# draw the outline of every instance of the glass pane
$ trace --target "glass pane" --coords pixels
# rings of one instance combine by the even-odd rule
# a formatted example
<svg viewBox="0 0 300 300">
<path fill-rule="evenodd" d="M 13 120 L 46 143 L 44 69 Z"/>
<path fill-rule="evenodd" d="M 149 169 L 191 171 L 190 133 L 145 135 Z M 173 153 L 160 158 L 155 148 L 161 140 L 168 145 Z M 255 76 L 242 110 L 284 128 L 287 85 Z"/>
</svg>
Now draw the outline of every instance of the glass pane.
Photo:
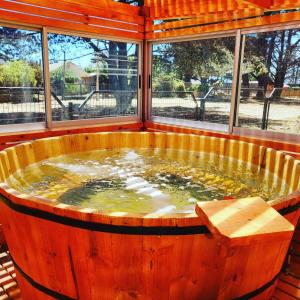
<svg viewBox="0 0 300 300">
<path fill-rule="evenodd" d="M 234 36 L 216 39 L 158 44 L 153 45 L 152 93 L 152 115 L 163 117 L 203 121 L 222 124 L 228 124 L 230 111 L 231 91 L 232 83 L 235 40 Z"/>
<path fill-rule="evenodd" d="M 45 122 L 45 103 L 43 77 L 42 56 L 42 50 L 41 33 L 36 31 L 28 30 L 24 30 L 0 26 L 0 125 L 41 122 Z"/>
<path fill-rule="evenodd" d="M 290 30 L 275 31 L 263 33 L 248 34 L 243 37 L 244 49 L 244 57 L 241 69 L 240 96 L 238 119 L 236 126 L 268 130 L 277 132 L 296 133 L 300 133 L 300 29 L 288 29 Z"/>
<path fill-rule="evenodd" d="M 138 44 L 118 42 L 82 37 L 61 35 L 57 34 L 48 34 L 49 48 L 49 55 L 52 101 L 52 115 L 54 121 L 85 119 L 118 116 L 128 116 L 137 114 L 138 67 Z"/>
</svg>

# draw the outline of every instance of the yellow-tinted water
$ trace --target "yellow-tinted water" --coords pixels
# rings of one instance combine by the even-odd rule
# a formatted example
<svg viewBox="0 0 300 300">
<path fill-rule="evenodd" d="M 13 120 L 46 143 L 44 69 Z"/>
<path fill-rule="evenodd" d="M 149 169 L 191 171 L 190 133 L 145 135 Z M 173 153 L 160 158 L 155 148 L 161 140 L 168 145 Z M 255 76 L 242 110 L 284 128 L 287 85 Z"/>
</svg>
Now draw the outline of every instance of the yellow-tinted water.
<svg viewBox="0 0 300 300">
<path fill-rule="evenodd" d="M 279 189 L 266 182 L 263 175 L 258 176 L 256 170 L 238 161 L 222 157 L 192 152 L 175 150 L 147 149 L 136 150 L 125 149 L 121 150 L 102 150 L 75 154 L 48 159 L 17 172 L 7 180 L 9 185 L 20 192 L 49 199 L 54 202 L 63 203 L 78 206 L 82 208 L 93 208 L 103 212 L 164 213 L 193 212 L 196 201 L 209 201 L 217 199 L 262 196 L 266 201 L 279 197 Z"/>
</svg>

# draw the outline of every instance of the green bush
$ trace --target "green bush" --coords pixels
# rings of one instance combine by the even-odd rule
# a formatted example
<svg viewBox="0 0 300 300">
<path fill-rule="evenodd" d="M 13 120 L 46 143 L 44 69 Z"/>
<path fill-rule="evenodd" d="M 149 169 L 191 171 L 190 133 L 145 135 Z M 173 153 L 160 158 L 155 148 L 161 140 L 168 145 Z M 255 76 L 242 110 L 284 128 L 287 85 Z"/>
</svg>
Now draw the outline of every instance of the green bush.
<svg viewBox="0 0 300 300">
<path fill-rule="evenodd" d="M 170 97 L 174 96 L 172 95 L 174 91 L 175 87 L 174 86 L 174 76 L 167 74 L 162 74 L 159 76 L 154 78 L 153 81 L 152 87 L 154 92 L 160 92 L 156 94 L 159 97 Z"/>
<path fill-rule="evenodd" d="M 181 80 L 175 80 L 174 83 L 174 90 L 176 93 L 177 97 L 184 98 L 186 97 L 186 92 L 185 83 Z"/>
<path fill-rule="evenodd" d="M 37 82 L 36 76 L 37 76 L 36 70 L 31 65 L 24 61 L 18 60 L 20 61 L 11 61 L 6 63 L 2 65 L 0 65 L 0 86 L 21 87 L 25 87 L 36 86 Z"/>
</svg>

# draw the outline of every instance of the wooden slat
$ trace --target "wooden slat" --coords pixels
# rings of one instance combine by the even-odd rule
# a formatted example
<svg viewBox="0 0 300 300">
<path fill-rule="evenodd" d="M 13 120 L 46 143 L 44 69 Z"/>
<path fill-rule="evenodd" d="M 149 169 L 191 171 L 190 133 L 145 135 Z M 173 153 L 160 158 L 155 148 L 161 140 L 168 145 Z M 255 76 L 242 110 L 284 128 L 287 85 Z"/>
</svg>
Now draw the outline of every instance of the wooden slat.
<svg viewBox="0 0 300 300">
<path fill-rule="evenodd" d="M 92 126 L 84 128 L 80 127 L 65 128 L 61 129 L 54 129 L 50 130 L 46 129 L 42 131 L 34 132 L 25 132 L 5 134 L 0 134 L 0 150 L 10 147 L 22 142 L 32 140 L 63 135 L 71 134 L 86 133 L 100 132 L 121 130 L 126 131 L 139 131 L 142 127 L 142 123 L 135 122 L 137 123 L 127 123 L 129 124 L 124 123 L 120 124 L 112 125 Z"/>
<path fill-rule="evenodd" d="M 174 1 L 162 0 L 156 0 L 151 3 L 150 8 L 150 17 L 154 19 L 164 19 L 180 17 L 196 15 L 208 13 L 214 13 L 230 11 L 235 11 L 233 10 L 248 8 L 248 5 L 243 3 L 238 3 L 233 0 L 225 0 L 221 1 L 209 0 L 204 1 L 200 0 L 177 0 L 174 4 Z"/>
<path fill-rule="evenodd" d="M 262 0 L 264 1 L 260 0 L 238 0 L 239 2 L 243 2 L 252 6 L 253 5 L 255 7 L 266 9 L 270 8 L 273 2 L 272 0 Z"/>
<path fill-rule="evenodd" d="M 129 39 L 133 39 L 140 40 L 144 38 L 144 34 L 121 30 L 92 25 L 94 26 L 83 24 L 79 24 L 75 22 L 70 22 L 67 20 L 59 20 L 42 17 L 23 13 L 19 12 L 18 13 L 4 10 L 0 8 L 0 16 L 1 14 L 0 20 L 19 22 L 31 25 L 33 24 L 43 26 L 47 26 L 49 27 L 63 29 L 76 31 L 90 33 L 127 38 Z"/>
<path fill-rule="evenodd" d="M 298 299 L 300 298 L 300 288 L 298 288 L 285 282 L 281 281 L 278 282 L 277 288 L 285 292 L 285 293 Z"/>
<path fill-rule="evenodd" d="M 300 6 L 300 0 L 273 0 L 273 6 L 272 4 L 270 8 L 271 10 L 288 9 L 292 9 L 299 8 Z"/>
<path fill-rule="evenodd" d="M 35 5 L 51 9 L 61 10 L 78 14 L 88 15 L 91 16 L 95 16 L 109 19 L 122 21 L 132 23 L 136 23 L 142 25 L 144 24 L 144 18 L 137 14 L 132 15 L 128 13 L 129 14 L 123 14 L 116 11 L 105 8 L 100 9 L 93 6 L 88 6 L 90 5 L 85 6 L 81 4 L 56 0 L 48 1 L 50 0 L 18 0 L 18 2 L 28 4 Z"/>
<path fill-rule="evenodd" d="M 119 14 L 135 16 L 138 15 L 140 10 L 139 7 L 135 7 L 124 3 L 117 2 L 110 0 L 91 1 L 89 0 L 49 0 L 45 2 L 48 2 L 47 6 L 51 7 L 51 3 L 54 2 L 58 2 L 61 4 L 66 4 L 67 6 L 78 5 L 84 8 L 93 8 L 98 10 L 102 10 L 103 9 L 108 11 L 112 11 Z M 34 3 L 39 4 L 41 2 L 37 0 Z M 19 0 L 26 3 L 27 3 L 27 0 Z"/>
<path fill-rule="evenodd" d="M 171 29 L 175 29 L 183 27 L 189 27 L 197 25 L 212 23 L 223 21 L 231 21 L 235 19 L 250 17 L 255 16 L 259 16 L 263 14 L 263 10 L 259 9 L 245 9 L 231 12 L 217 13 L 204 14 L 200 16 L 195 17 L 177 21 L 165 22 L 157 25 L 153 25 L 147 28 L 146 32 L 162 30 Z"/>
<path fill-rule="evenodd" d="M 180 36 L 187 36 L 205 33 L 223 31 L 236 29 L 247 28 L 258 26 L 277 24 L 283 23 L 291 21 L 296 21 L 300 20 L 300 11 L 292 12 L 282 14 L 274 15 L 248 19 L 228 22 L 203 26 L 181 29 L 169 30 L 164 32 L 150 33 L 146 33 L 146 38 L 151 40 L 167 38 L 175 37 Z"/>
<path fill-rule="evenodd" d="M 13 11 L 13 10 L 27 14 L 32 14 L 49 18 L 57 19 L 57 20 L 80 23 L 87 25 L 94 25 L 106 27 L 116 29 L 124 29 L 129 31 L 138 32 L 143 32 L 144 30 L 142 25 L 135 24 L 109 20 L 101 19 L 86 15 L 82 14 L 76 14 L 68 12 L 63 11 L 59 11 L 38 6 L 27 5 L 22 3 L 18 3 L 8 2 L 4 0 L 0 0 L 0 8 L 9 10 Z"/>
<path fill-rule="evenodd" d="M 256 144 L 261 145 L 286 152 L 292 152 L 290 155 L 294 156 L 294 154 L 300 153 L 300 144 L 292 143 L 276 140 L 272 140 L 264 138 L 258 138 L 251 137 L 241 136 L 223 133 L 217 132 L 207 131 L 199 129 L 186 127 L 177 126 L 158 123 L 154 123 L 149 121 L 144 124 L 147 130 L 152 131 L 161 131 L 181 133 L 189 134 L 193 134 L 206 136 L 210 136 L 223 138 L 243 141 Z"/>
</svg>

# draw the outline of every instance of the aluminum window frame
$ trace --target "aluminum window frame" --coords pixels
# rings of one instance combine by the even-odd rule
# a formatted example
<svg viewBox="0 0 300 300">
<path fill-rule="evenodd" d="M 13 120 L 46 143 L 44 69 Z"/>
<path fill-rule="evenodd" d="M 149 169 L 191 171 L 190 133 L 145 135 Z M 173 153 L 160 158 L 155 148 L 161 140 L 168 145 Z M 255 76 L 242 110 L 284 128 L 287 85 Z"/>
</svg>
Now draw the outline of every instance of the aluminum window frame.
<svg viewBox="0 0 300 300">
<path fill-rule="evenodd" d="M 87 119 L 69 120 L 56 121 L 52 121 L 52 105 L 51 108 L 51 128 L 59 128 L 77 126 L 88 126 L 106 124 L 110 124 L 114 123 L 117 124 L 127 122 L 141 122 L 142 118 L 142 86 L 139 85 L 140 78 L 142 78 L 142 64 L 143 54 L 142 41 L 133 39 L 121 38 L 111 36 L 107 36 L 99 34 L 91 34 L 79 31 L 73 31 L 53 28 L 51 27 L 46 27 L 47 33 L 47 41 L 48 39 L 48 34 L 53 34 L 73 36 L 80 37 L 85 37 L 110 41 L 129 43 L 136 44 L 138 47 L 138 73 L 137 78 L 138 82 L 137 87 L 137 114 L 130 116 L 107 116 Z M 50 72 L 49 74 L 49 85 L 50 83 Z M 51 98 L 50 101 L 51 104 Z"/>
<path fill-rule="evenodd" d="M 276 132 L 276 131 L 257 129 L 237 126 L 239 113 L 238 110 L 238 106 L 240 102 L 241 76 L 241 71 L 244 58 L 244 45 L 243 41 L 247 34 L 261 33 L 292 29 L 300 29 L 300 20 L 285 23 L 269 25 L 259 26 L 249 28 L 240 30 L 241 40 L 240 47 L 239 68 L 238 75 L 239 79 L 237 83 L 237 90 L 235 102 L 235 116 L 233 120 L 231 135 L 232 134 L 240 136 L 245 136 L 263 139 L 270 139 L 287 142 L 300 143 L 300 134 L 281 132 Z"/>
<path fill-rule="evenodd" d="M 68 127 L 89 126 L 111 124 L 118 124 L 126 122 L 130 123 L 133 122 L 141 122 L 142 118 L 142 90 L 143 86 L 142 82 L 143 52 L 143 40 L 125 38 L 106 35 L 97 34 L 78 31 L 67 30 L 51 27 L 35 25 L 36 24 L 26 24 L 19 22 L 10 22 L 2 21 L 0 17 L 0 26 L 13 28 L 23 30 L 30 30 L 40 32 L 42 44 L 42 61 L 45 99 L 45 121 L 41 122 L 24 123 L 16 124 L 0 125 L 0 133 L 6 133 L 32 131 L 60 128 Z M 136 44 L 138 47 L 138 70 L 137 81 L 138 79 L 137 88 L 137 111 L 136 115 L 128 116 L 114 116 L 108 117 L 73 120 L 52 121 L 51 85 L 50 81 L 49 60 L 48 35 L 49 33 L 53 34 L 57 34 L 92 38 L 120 42 Z"/>
<path fill-rule="evenodd" d="M 230 133 L 233 131 L 233 124 L 235 109 L 235 104 L 236 86 L 234 86 L 234 82 L 236 81 L 238 76 L 237 69 L 237 63 L 235 54 L 239 51 L 240 43 L 237 43 L 237 39 L 240 38 L 240 32 L 239 28 L 234 30 L 228 30 L 214 33 L 210 33 L 200 34 L 175 38 L 174 37 L 165 39 L 149 40 L 147 46 L 149 47 L 148 54 L 149 52 L 148 67 L 149 72 L 148 76 L 151 83 L 148 89 L 147 105 L 146 106 L 148 110 L 147 117 L 148 115 L 147 121 L 154 122 L 158 122 L 163 123 L 169 125 L 180 125 L 176 120 L 182 120 L 182 126 L 187 126 L 194 128 L 206 130 L 211 130 L 215 132 Z M 234 62 L 232 68 L 232 92 L 230 105 L 229 120 L 228 124 L 221 124 L 204 121 L 183 120 L 181 119 L 152 116 L 152 73 L 153 63 L 152 65 L 153 57 L 153 45 L 167 43 L 172 43 L 190 41 L 197 41 L 221 38 L 225 38 L 228 37 L 234 37 L 235 39 Z"/>
<path fill-rule="evenodd" d="M 46 122 L 47 124 L 47 113 L 46 108 L 47 104 L 47 100 L 45 87 L 46 83 L 45 74 L 45 64 L 43 50 L 43 27 L 34 25 L 32 26 L 23 23 L 9 22 L 5 22 L 0 20 L 0 26 L 3 27 L 14 28 L 14 29 L 34 31 L 39 32 L 41 35 L 41 45 L 42 63 L 42 67 L 43 81 L 44 85 L 43 87 L 45 98 L 45 120 L 41 122 L 29 122 L 14 124 L 10 124 L 0 125 L 0 134 L 4 133 L 19 132 L 25 131 L 24 127 L 28 128 L 28 131 L 30 131 L 45 130 L 47 127 Z"/>
</svg>

